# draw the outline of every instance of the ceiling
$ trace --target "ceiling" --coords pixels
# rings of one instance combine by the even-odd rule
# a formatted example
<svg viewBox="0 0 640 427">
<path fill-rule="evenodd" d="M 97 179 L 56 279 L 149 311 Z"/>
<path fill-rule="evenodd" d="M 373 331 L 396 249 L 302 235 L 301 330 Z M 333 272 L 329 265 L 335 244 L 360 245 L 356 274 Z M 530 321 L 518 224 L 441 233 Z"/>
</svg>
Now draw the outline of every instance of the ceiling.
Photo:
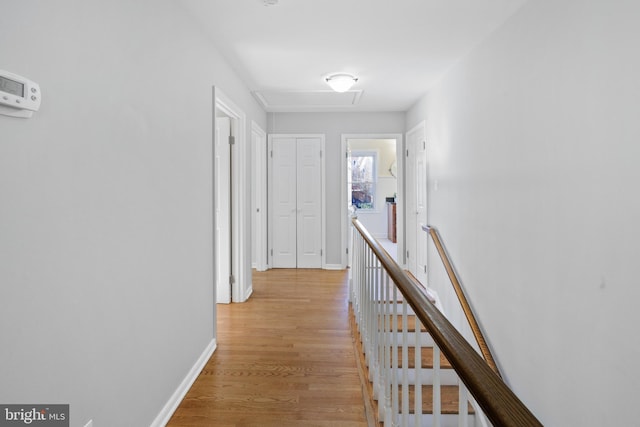
<svg viewBox="0 0 640 427">
<path fill-rule="evenodd" d="M 527 0 L 278 0 L 276 5 L 266 6 L 264 0 L 180 0 L 190 14 L 199 22 L 223 55 L 267 111 L 406 111 L 457 61 L 504 22 Z M 338 94 L 330 90 L 324 80 L 328 74 L 346 72 L 356 75 L 359 79 L 350 92 Z"/>
</svg>

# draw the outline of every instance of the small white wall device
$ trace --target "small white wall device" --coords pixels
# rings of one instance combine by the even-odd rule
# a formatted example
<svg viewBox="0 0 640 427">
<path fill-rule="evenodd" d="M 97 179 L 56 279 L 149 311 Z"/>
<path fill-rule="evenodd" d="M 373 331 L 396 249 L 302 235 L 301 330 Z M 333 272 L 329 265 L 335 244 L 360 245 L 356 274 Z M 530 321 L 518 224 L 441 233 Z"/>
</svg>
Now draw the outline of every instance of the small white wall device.
<svg viewBox="0 0 640 427">
<path fill-rule="evenodd" d="M 2 70 L 0 70 L 0 114 L 13 117 L 29 118 L 32 117 L 34 111 L 38 111 L 41 101 L 41 95 L 40 88 L 38 84 L 24 77 Z"/>
</svg>

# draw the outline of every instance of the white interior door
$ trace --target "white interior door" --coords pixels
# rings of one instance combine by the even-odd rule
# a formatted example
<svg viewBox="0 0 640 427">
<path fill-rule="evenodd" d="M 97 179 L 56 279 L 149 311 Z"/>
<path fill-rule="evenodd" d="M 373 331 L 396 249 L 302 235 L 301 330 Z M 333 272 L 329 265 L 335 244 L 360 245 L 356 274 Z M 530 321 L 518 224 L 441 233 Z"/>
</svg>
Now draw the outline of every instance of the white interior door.
<svg viewBox="0 0 640 427">
<path fill-rule="evenodd" d="M 272 267 L 277 268 L 297 268 L 297 193 L 296 188 L 297 170 L 296 139 L 289 137 L 278 137 L 272 139 L 271 150 L 271 178 L 272 228 L 271 232 L 272 248 Z"/>
<path fill-rule="evenodd" d="M 252 229 L 253 263 L 258 271 L 266 271 L 268 262 L 267 243 L 267 181 L 267 154 L 266 134 L 257 124 L 252 123 L 253 168 L 252 173 Z"/>
<path fill-rule="evenodd" d="M 406 224 L 406 251 L 405 255 L 406 259 L 407 268 L 415 277 L 417 269 L 416 257 L 417 247 L 417 240 L 418 236 L 416 233 L 417 225 L 416 176 L 415 149 L 415 142 L 411 134 L 407 134 L 406 161 Z"/>
<path fill-rule="evenodd" d="M 422 226 L 427 224 L 427 170 L 426 145 L 424 133 L 424 126 L 420 125 L 408 132 L 407 137 L 406 186 L 406 222 L 407 268 L 418 280 L 426 286 L 427 282 L 426 272 L 427 268 L 427 234 L 422 230 Z"/>
<path fill-rule="evenodd" d="M 323 246 L 323 162 L 322 158 L 323 142 L 322 137 L 284 136 L 270 136 L 270 203 L 270 229 L 269 238 L 271 250 L 271 267 L 276 268 L 322 268 Z"/>
<path fill-rule="evenodd" d="M 427 167 L 426 144 L 424 137 L 424 129 L 422 126 L 415 139 L 416 147 L 415 151 L 416 177 L 416 224 L 417 228 L 416 232 L 417 238 L 416 257 L 417 271 L 416 277 L 423 285 L 427 286 L 427 234 L 422 228 L 423 225 L 427 225 Z"/>
<path fill-rule="evenodd" d="M 229 279 L 231 275 L 231 245 L 230 202 L 230 153 L 229 140 L 231 133 L 231 120 L 226 117 L 216 117 L 215 124 L 215 180 L 217 190 L 215 200 L 215 240 L 216 262 L 216 303 L 231 303 L 231 285 Z"/>
<path fill-rule="evenodd" d="M 320 138 L 299 138 L 297 142 L 297 240 L 297 268 L 322 268 L 322 263 L 322 182 L 321 163 L 322 147 Z"/>
</svg>

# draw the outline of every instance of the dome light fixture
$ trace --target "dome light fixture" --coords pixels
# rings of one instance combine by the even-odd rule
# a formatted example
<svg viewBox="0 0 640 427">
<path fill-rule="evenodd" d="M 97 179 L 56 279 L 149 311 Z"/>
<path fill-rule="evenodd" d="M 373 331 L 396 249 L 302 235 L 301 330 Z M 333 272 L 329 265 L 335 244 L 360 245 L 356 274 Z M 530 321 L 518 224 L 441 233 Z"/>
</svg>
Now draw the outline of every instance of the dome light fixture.
<svg viewBox="0 0 640 427">
<path fill-rule="evenodd" d="M 335 91 L 340 93 L 348 91 L 358 80 L 358 78 L 350 74 L 344 73 L 338 73 L 326 77 L 325 80 L 328 85 Z"/>
</svg>

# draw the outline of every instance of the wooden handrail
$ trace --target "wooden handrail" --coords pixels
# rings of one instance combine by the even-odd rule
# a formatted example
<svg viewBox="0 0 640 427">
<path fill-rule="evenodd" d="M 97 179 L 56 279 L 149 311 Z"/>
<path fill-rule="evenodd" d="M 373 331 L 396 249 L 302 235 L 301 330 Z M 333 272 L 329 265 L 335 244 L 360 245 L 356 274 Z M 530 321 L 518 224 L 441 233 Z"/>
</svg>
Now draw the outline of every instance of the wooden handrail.
<svg viewBox="0 0 640 427">
<path fill-rule="evenodd" d="M 499 376 L 501 376 L 499 370 L 484 336 L 467 299 L 462 287 L 459 279 L 440 237 L 438 230 L 432 226 L 423 226 L 422 229 L 427 232 L 432 239 L 443 263 L 446 271 L 466 317 L 470 327 L 485 361 L 493 370 Z"/>
<path fill-rule="evenodd" d="M 522 402 L 490 367 L 440 311 L 429 301 L 424 293 L 415 286 L 407 275 L 360 222 L 355 218 L 351 221 L 377 257 L 391 279 L 396 285 L 416 315 L 427 329 L 435 342 L 441 350 L 469 391 L 483 410 L 488 419 L 496 426 L 514 427 L 537 426 L 543 426 Z"/>
</svg>

